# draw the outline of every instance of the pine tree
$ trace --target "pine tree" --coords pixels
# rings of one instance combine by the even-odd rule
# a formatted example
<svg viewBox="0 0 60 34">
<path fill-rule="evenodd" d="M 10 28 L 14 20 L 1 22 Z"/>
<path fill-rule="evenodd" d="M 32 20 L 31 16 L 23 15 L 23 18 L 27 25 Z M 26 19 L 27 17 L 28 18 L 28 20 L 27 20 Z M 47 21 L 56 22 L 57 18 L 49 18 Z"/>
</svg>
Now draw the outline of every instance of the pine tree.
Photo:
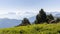
<svg viewBox="0 0 60 34">
<path fill-rule="evenodd" d="M 56 22 L 60 22 L 60 18 L 58 18 L 57 17 Z"/>
<path fill-rule="evenodd" d="M 47 15 L 47 19 L 46 22 L 49 23 L 49 22 L 54 20 L 55 21 L 53 16 L 54 15 L 51 14 Z"/>
<path fill-rule="evenodd" d="M 52 19 L 50 20 L 54 20 L 54 18 L 52 14 L 48 15 L 47 14 L 47 18 Z"/>
<path fill-rule="evenodd" d="M 42 8 L 39 12 L 42 22 L 45 22 L 46 20 L 46 14 Z"/>
<path fill-rule="evenodd" d="M 25 26 L 23 25 L 30 25 L 30 23 L 28 19 L 26 18 L 25 17 L 22 21 L 23 22 L 19 25 Z"/>
<path fill-rule="evenodd" d="M 42 8 L 39 12 L 39 13 L 36 17 L 35 23 L 37 24 L 41 23 L 46 22 L 46 14 Z"/>
</svg>

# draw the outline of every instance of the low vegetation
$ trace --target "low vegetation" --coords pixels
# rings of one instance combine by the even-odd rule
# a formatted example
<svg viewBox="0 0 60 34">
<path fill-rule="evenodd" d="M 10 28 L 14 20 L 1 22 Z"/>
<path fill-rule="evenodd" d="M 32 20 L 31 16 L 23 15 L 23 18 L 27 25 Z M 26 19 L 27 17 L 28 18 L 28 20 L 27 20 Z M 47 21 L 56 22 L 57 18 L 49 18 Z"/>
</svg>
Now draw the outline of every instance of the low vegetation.
<svg viewBox="0 0 60 34">
<path fill-rule="evenodd" d="M 15 27 L 11 28 L 8 28 L 0 29 L 0 34 L 60 34 L 60 23 L 54 24 L 49 24 L 46 23 L 42 24 L 36 24 L 24 26 Z"/>
</svg>

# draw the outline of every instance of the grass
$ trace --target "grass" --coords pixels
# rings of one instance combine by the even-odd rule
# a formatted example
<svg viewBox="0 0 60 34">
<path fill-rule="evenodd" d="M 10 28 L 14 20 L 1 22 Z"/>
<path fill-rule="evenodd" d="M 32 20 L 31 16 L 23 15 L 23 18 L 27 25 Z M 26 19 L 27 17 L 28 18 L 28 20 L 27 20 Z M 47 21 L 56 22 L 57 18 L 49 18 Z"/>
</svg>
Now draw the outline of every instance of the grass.
<svg viewBox="0 0 60 34">
<path fill-rule="evenodd" d="M 60 23 L 56 23 L 58 24 L 34 24 L 26 26 L 21 26 L 17 27 L 9 28 L 0 29 L 0 34 L 60 34 Z"/>
</svg>

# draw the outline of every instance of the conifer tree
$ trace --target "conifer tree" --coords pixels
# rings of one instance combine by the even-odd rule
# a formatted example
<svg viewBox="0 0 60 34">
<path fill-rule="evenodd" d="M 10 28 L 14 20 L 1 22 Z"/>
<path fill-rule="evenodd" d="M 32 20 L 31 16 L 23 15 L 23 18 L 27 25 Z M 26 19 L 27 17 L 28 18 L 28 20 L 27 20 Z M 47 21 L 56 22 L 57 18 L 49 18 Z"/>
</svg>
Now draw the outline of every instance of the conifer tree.
<svg viewBox="0 0 60 34">
<path fill-rule="evenodd" d="M 47 18 L 52 19 L 50 20 L 54 20 L 54 18 L 52 14 L 48 15 L 47 14 Z"/>
<path fill-rule="evenodd" d="M 35 22 L 37 24 L 41 23 L 46 22 L 46 17 L 47 19 L 46 14 L 42 8 L 39 12 L 39 14 L 37 14 Z"/>
<path fill-rule="evenodd" d="M 28 19 L 26 18 L 25 18 L 21 21 L 23 22 L 19 25 L 23 25 L 21 26 L 26 25 L 30 25 L 30 23 Z"/>
</svg>

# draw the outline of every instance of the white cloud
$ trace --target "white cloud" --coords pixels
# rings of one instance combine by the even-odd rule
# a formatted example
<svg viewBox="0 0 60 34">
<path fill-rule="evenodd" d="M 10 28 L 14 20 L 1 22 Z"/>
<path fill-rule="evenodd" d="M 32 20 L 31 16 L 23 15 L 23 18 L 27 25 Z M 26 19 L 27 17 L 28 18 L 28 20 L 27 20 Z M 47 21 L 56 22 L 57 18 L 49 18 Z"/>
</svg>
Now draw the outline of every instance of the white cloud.
<svg viewBox="0 0 60 34">
<path fill-rule="evenodd" d="M 15 8 L 17 9 L 0 9 L 0 18 L 4 18 L 15 19 L 22 19 L 26 17 L 27 18 L 35 16 L 37 13 L 38 15 L 38 13 L 40 9 L 33 9 L 35 8 L 30 9 L 26 9 L 20 8 L 22 9 L 18 8 L 20 9 Z M 54 9 L 48 9 L 44 8 L 44 11 L 48 12 L 52 12 L 53 10 Z M 54 10 L 55 11 L 60 11 L 59 9 L 57 10 L 58 9 Z"/>
<path fill-rule="evenodd" d="M 30 10 L 32 9 L 23 9 L 17 10 L 19 9 L 12 9 L 14 10 L 10 9 L 6 9 L 4 10 L 0 10 L 0 18 L 4 18 L 15 19 L 22 19 L 26 17 L 27 18 L 31 17 L 37 14 L 38 13 L 37 10 L 32 10 L 34 9 Z"/>
</svg>

